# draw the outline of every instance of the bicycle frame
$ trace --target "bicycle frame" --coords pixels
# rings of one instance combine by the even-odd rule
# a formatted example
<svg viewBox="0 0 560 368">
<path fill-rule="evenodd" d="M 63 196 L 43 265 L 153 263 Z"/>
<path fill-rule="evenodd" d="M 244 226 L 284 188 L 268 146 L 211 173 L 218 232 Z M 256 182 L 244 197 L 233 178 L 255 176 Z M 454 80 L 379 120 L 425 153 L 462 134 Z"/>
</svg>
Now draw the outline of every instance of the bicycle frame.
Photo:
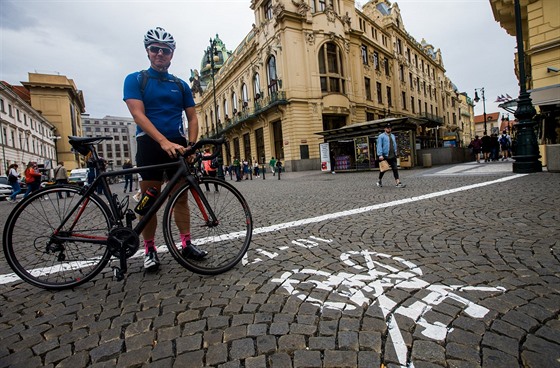
<svg viewBox="0 0 560 368">
<path fill-rule="evenodd" d="M 152 218 L 159 210 L 176 187 L 184 182 L 190 184 L 190 191 L 206 222 L 210 227 L 218 223 L 216 216 L 207 199 L 200 188 L 197 175 L 191 172 L 192 165 L 187 163 L 181 156 L 176 162 L 158 165 L 153 165 L 108 172 L 101 172 L 85 190 L 76 204 L 53 233 L 55 240 L 66 241 L 72 241 L 78 238 L 85 243 L 109 245 L 109 237 L 94 237 L 84 234 L 73 234 L 69 236 L 64 236 L 66 232 L 61 231 L 68 222 L 76 224 L 91 196 L 100 184 L 109 205 L 110 225 L 111 229 L 130 225 L 122 223 L 128 210 L 124 212 L 117 199 L 117 195 L 112 193 L 107 178 L 128 174 L 142 173 L 151 170 L 161 170 L 169 168 L 177 168 L 176 172 L 164 187 L 154 203 L 132 229 L 139 236 Z M 120 268 L 115 271 L 122 276 L 127 270 L 125 251 L 120 250 Z M 96 151 L 92 148 L 92 153 L 99 170 L 99 158 Z M 198 160 L 211 159 L 219 153 L 204 157 L 198 156 Z"/>
</svg>

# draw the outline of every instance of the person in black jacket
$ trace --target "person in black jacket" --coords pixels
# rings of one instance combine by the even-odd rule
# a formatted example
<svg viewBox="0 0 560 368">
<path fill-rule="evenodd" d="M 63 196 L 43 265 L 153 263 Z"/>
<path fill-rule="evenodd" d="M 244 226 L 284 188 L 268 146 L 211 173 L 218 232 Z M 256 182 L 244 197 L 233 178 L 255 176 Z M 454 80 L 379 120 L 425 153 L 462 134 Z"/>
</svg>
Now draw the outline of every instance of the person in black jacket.
<svg viewBox="0 0 560 368">
<path fill-rule="evenodd" d="M 490 160 L 490 155 L 492 147 L 492 141 L 491 137 L 487 135 L 487 131 L 486 133 L 485 131 L 481 140 L 482 142 L 482 150 L 484 157 L 484 162 L 489 162 Z"/>
<path fill-rule="evenodd" d="M 127 188 L 129 188 L 129 192 L 132 192 L 133 175 L 131 174 L 127 174 L 124 176 L 125 178 L 124 194 L 125 192 L 126 194 Z M 122 167 L 124 169 L 129 169 L 133 168 L 133 166 L 131 160 L 126 160 Z"/>
</svg>

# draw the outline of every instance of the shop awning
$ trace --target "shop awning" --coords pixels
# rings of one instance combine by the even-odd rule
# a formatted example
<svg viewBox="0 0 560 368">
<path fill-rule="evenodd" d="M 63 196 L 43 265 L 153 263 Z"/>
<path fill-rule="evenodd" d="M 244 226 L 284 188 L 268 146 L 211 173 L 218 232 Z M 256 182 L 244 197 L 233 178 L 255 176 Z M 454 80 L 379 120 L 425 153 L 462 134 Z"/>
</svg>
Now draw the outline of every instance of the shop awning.
<svg viewBox="0 0 560 368">
<path fill-rule="evenodd" d="M 403 117 L 401 118 L 387 118 L 353 124 L 339 128 L 315 133 L 316 134 L 323 135 L 327 142 L 364 136 L 375 136 L 384 131 L 384 128 L 387 123 L 390 123 L 393 131 L 399 131 L 416 130 L 418 126 L 422 126 L 423 121 L 407 117 Z"/>
<path fill-rule="evenodd" d="M 560 104 L 560 84 L 529 90 L 533 105 L 540 106 Z"/>
</svg>

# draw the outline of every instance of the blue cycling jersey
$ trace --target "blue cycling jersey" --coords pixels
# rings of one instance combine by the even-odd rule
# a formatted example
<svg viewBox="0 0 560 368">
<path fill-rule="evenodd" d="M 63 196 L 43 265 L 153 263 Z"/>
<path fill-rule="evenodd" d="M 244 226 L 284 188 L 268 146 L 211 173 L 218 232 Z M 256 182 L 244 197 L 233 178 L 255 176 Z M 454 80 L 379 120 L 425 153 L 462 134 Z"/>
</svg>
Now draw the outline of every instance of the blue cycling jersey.
<svg viewBox="0 0 560 368">
<path fill-rule="evenodd" d="M 184 94 L 180 89 L 172 75 L 166 72 L 161 73 L 151 68 L 147 70 L 149 77 L 142 96 L 140 85 L 140 72 L 135 72 L 128 75 L 125 79 L 123 93 L 123 100 L 134 99 L 143 101 L 146 115 L 158 130 L 161 133 L 167 138 L 177 138 L 185 135 L 184 132 L 182 114 L 185 108 L 196 106 L 191 91 L 186 81 L 180 80 L 184 87 Z M 146 135 L 139 126 L 137 126 L 136 136 Z"/>
</svg>

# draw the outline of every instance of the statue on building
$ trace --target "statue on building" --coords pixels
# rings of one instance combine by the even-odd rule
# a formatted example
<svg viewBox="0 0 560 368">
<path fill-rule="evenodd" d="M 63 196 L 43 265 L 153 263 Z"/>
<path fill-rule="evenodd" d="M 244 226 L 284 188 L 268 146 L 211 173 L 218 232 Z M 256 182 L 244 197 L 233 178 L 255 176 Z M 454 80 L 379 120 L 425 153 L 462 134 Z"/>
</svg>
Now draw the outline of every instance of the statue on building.
<svg viewBox="0 0 560 368">
<path fill-rule="evenodd" d="M 191 83 L 191 90 L 193 94 L 194 97 L 198 91 L 200 96 L 202 96 L 203 91 L 201 86 L 199 73 L 197 69 L 190 69 L 191 75 L 192 76 L 188 79 Z"/>
</svg>

